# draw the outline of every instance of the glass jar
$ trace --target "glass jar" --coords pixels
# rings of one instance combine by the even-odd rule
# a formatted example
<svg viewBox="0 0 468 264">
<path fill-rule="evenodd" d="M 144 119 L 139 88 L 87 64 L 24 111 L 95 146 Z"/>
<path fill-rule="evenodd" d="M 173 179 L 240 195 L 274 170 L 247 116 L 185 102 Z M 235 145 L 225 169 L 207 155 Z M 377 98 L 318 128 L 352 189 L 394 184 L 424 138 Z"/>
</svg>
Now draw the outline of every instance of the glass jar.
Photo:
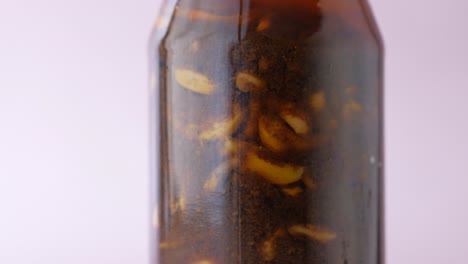
<svg viewBox="0 0 468 264">
<path fill-rule="evenodd" d="M 156 24 L 151 43 L 151 59 L 154 141 L 154 180 L 152 185 L 154 196 L 153 263 L 170 264 L 290 263 L 367 264 L 383 263 L 382 246 L 382 59 L 383 48 L 378 30 L 365 0 L 180 0 L 165 2 Z"/>
</svg>

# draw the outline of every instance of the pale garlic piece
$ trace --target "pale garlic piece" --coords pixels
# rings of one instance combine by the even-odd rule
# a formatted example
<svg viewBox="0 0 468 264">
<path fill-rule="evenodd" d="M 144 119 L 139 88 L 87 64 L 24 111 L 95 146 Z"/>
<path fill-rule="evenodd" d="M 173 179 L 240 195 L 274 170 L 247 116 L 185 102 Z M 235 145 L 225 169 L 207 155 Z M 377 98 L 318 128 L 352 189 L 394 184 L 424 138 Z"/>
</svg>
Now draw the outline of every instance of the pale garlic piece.
<svg viewBox="0 0 468 264">
<path fill-rule="evenodd" d="M 221 191 L 222 193 L 222 188 L 221 188 L 224 181 L 229 177 L 233 167 L 237 164 L 239 163 L 239 159 L 233 158 L 232 159 L 221 164 L 212 171 L 207 181 L 205 182 L 204 187 L 205 190 L 210 192 Z"/>
<path fill-rule="evenodd" d="M 197 40 L 193 42 L 190 47 L 191 51 L 196 52 L 200 49 L 200 42 Z"/>
<path fill-rule="evenodd" d="M 269 238 L 263 242 L 261 247 L 260 249 L 260 253 L 262 254 L 264 261 L 271 261 L 275 259 L 276 255 L 276 240 L 280 237 L 282 237 L 286 235 L 286 231 L 282 228 L 280 228 Z"/>
<path fill-rule="evenodd" d="M 185 192 L 182 194 L 181 194 L 178 202 L 178 206 L 181 211 L 184 211 L 186 209 L 187 205 L 187 201 Z"/>
<path fill-rule="evenodd" d="M 349 119 L 353 118 L 354 115 L 361 112 L 362 110 L 362 106 L 357 102 L 353 100 L 348 101 L 343 107 L 343 116 L 345 119 Z"/>
<path fill-rule="evenodd" d="M 213 192 L 217 190 L 223 179 L 227 177 L 226 175 L 229 173 L 229 164 L 227 164 L 223 163 L 214 169 L 211 173 L 208 179 L 205 183 L 203 188 L 208 191 Z"/>
<path fill-rule="evenodd" d="M 236 144 L 236 141 L 233 140 L 235 139 L 229 138 L 223 141 L 223 145 L 221 150 L 221 154 L 224 156 L 234 155 L 238 153 L 239 151 L 239 144 Z"/>
<path fill-rule="evenodd" d="M 306 135 L 297 134 L 287 122 L 278 117 L 270 115 L 264 115 L 259 118 L 259 135 L 262 142 L 268 149 L 275 153 L 282 154 L 289 152 L 287 151 L 303 152 L 324 144 L 330 140 L 330 136 L 317 134 L 318 135 L 312 135 L 309 133 Z M 304 131 L 303 128 L 302 119 L 297 119 L 295 118 L 289 121 L 298 131 Z"/>
<path fill-rule="evenodd" d="M 233 116 L 227 118 L 223 121 L 215 122 L 201 132 L 198 138 L 202 141 L 206 141 L 219 139 L 224 138 L 232 134 L 239 128 L 242 123 L 243 119 L 245 115 L 245 111 L 241 110 L 236 111 L 238 112 L 233 113 Z"/>
<path fill-rule="evenodd" d="M 326 100 L 325 93 L 322 91 L 315 93 L 310 97 L 310 105 L 312 109 L 316 112 L 320 112 L 325 109 L 326 104 Z"/>
<path fill-rule="evenodd" d="M 246 72 L 239 72 L 236 77 L 236 85 L 240 91 L 245 92 L 257 91 L 261 91 L 265 89 L 266 87 L 266 82 L 258 77 Z"/>
<path fill-rule="evenodd" d="M 201 259 L 203 260 L 198 260 L 191 263 L 192 264 L 215 264 L 215 262 L 211 260 L 207 259 Z"/>
<path fill-rule="evenodd" d="M 182 245 L 182 243 L 181 242 L 171 241 L 162 241 L 164 242 L 160 242 L 160 249 L 166 250 L 169 249 L 174 249 Z"/>
<path fill-rule="evenodd" d="M 291 187 L 287 188 L 289 187 L 282 188 L 282 191 L 286 194 L 290 196 L 295 197 L 304 191 L 301 187 L 295 186 L 297 187 Z"/>
<path fill-rule="evenodd" d="M 307 121 L 306 114 L 296 109 L 288 109 L 280 112 L 280 115 L 283 120 L 298 134 L 302 135 L 306 134 L 311 130 Z"/>
<path fill-rule="evenodd" d="M 277 153 L 287 151 L 291 146 L 288 141 L 292 138 L 296 137 L 292 131 L 287 128 L 285 124 L 280 120 L 267 115 L 264 115 L 259 118 L 259 122 L 258 126 L 260 138 L 265 146 L 272 151 Z"/>
<path fill-rule="evenodd" d="M 225 15 L 227 16 L 219 15 L 203 11 L 194 9 L 186 9 L 178 8 L 177 11 L 176 15 L 185 17 L 191 20 L 198 20 L 212 22 L 227 22 L 238 23 L 239 21 L 239 15 Z"/>
<path fill-rule="evenodd" d="M 250 144 L 244 141 L 237 139 L 231 138 L 227 138 L 229 139 L 225 139 L 222 143 L 223 143 L 221 150 L 222 157 L 223 156 L 242 156 L 246 149 L 250 148 Z"/>
<path fill-rule="evenodd" d="M 182 212 L 186 210 L 187 206 L 187 182 L 183 180 L 178 191 L 169 197 L 169 208 L 172 215 L 175 215 Z"/>
<path fill-rule="evenodd" d="M 153 208 L 152 213 L 152 226 L 157 229 L 160 227 L 160 223 L 159 208 Z"/>
<path fill-rule="evenodd" d="M 290 235 L 300 237 L 306 237 L 312 240 L 318 241 L 324 243 L 332 241 L 336 239 L 337 235 L 336 233 L 326 228 L 308 224 L 306 225 L 295 225 L 288 228 L 288 231 Z"/>
<path fill-rule="evenodd" d="M 209 95 L 215 92 L 216 88 L 216 84 L 207 77 L 207 76 L 192 70 L 186 69 L 178 69 L 174 70 L 175 80 L 182 86 L 187 89 L 200 94 Z"/>
<path fill-rule="evenodd" d="M 281 185 L 285 185 L 300 181 L 304 172 L 304 167 L 287 164 L 278 164 L 272 161 L 262 158 L 258 154 L 255 150 L 250 150 L 246 155 L 244 164 L 247 170 L 257 174 L 262 177 L 274 184 Z"/>
<path fill-rule="evenodd" d="M 267 148 L 276 153 L 281 153 L 286 152 L 290 150 L 301 151 L 308 149 L 309 147 L 307 140 L 297 134 L 292 130 L 288 126 L 286 122 L 278 117 L 270 115 L 264 115 L 259 118 L 258 130 L 259 128 L 259 135 L 262 142 Z"/>
<path fill-rule="evenodd" d="M 263 243 L 261 249 L 261 253 L 263 257 L 264 261 L 271 261 L 275 258 L 276 254 L 275 250 L 274 241 L 272 240 L 268 240 L 264 242 Z"/>
<path fill-rule="evenodd" d="M 172 214 L 176 214 L 178 212 L 183 211 L 186 209 L 187 205 L 187 201 L 185 192 L 181 192 L 180 196 L 173 201 L 170 206 L 171 212 Z"/>
</svg>

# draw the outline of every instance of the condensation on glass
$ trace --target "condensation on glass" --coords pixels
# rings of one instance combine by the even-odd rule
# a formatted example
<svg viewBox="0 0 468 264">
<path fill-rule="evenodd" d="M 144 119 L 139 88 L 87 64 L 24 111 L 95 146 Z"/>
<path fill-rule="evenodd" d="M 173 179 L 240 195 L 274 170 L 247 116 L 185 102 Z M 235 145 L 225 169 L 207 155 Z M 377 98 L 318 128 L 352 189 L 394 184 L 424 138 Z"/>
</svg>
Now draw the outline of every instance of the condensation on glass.
<svg viewBox="0 0 468 264">
<path fill-rule="evenodd" d="M 383 264 L 382 243 L 382 46 L 380 37 L 367 3 L 363 0 L 180 0 L 165 2 L 160 15 L 157 19 L 150 47 L 151 51 L 152 118 L 154 149 L 153 196 L 152 264 L 228 264 L 232 263 L 325 264 Z"/>
</svg>

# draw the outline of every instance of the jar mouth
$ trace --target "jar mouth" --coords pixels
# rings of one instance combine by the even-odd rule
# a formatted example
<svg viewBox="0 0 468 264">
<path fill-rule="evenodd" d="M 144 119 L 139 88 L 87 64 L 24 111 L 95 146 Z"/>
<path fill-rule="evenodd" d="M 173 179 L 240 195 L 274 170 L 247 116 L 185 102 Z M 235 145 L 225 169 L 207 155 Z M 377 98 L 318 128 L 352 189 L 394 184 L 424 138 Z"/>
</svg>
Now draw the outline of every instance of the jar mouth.
<svg viewBox="0 0 468 264">
<path fill-rule="evenodd" d="M 186 9 L 193 9 L 215 14 L 220 15 L 232 15 L 247 11 L 249 12 L 253 8 L 263 10 L 279 9 L 280 10 L 290 9 L 300 13 L 320 13 L 320 1 L 314 0 L 287 0 L 289 1 L 281 0 L 241 0 L 237 1 L 229 0 L 224 1 L 216 0 L 203 0 L 193 1 L 183 0 L 178 2 L 178 7 Z"/>
<path fill-rule="evenodd" d="M 205 0 L 191 1 L 183 0 L 178 2 L 178 7 L 181 8 L 186 9 L 199 10 L 200 12 L 204 12 L 215 15 L 237 15 L 241 12 L 242 6 L 242 1 L 235 1 L 229 0 L 231 1 L 209 0 Z"/>
</svg>

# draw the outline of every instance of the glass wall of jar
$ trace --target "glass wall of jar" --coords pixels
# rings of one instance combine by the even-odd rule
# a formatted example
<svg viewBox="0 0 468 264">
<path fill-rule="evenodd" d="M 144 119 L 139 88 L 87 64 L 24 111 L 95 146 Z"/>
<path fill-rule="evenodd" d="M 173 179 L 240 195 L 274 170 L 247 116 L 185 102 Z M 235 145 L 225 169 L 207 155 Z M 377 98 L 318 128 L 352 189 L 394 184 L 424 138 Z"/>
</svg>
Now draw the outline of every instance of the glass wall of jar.
<svg viewBox="0 0 468 264">
<path fill-rule="evenodd" d="M 157 21 L 151 44 L 153 118 L 155 147 L 153 185 L 154 196 L 153 263 L 170 264 L 288 263 L 369 264 L 382 263 L 381 203 L 382 197 L 382 43 L 366 1 L 355 0 L 179 0 L 166 2 Z"/>
</svg>

